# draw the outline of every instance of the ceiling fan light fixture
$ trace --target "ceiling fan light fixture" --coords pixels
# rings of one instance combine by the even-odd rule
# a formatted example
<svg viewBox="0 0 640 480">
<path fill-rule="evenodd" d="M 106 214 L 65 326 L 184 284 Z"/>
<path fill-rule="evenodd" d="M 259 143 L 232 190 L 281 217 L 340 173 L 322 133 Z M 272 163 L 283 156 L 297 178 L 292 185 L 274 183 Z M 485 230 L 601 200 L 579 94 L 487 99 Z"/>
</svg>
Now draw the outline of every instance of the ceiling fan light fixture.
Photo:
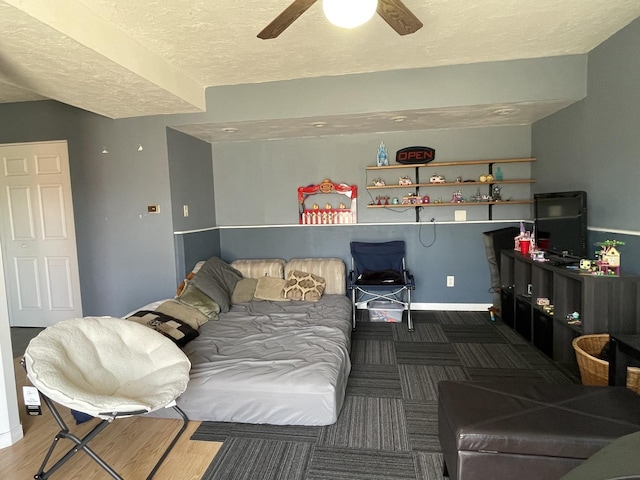
<svg viewBox="0 0 640 480">
<path fill-rule="evenodd" d="M 372 18 L 375 13 L 377 8 L 378 0 L 323 0 L 323 10 L 327 19 L 334 25 L 343 28 L 354 28 L 364 24 Z"/>
</svg>

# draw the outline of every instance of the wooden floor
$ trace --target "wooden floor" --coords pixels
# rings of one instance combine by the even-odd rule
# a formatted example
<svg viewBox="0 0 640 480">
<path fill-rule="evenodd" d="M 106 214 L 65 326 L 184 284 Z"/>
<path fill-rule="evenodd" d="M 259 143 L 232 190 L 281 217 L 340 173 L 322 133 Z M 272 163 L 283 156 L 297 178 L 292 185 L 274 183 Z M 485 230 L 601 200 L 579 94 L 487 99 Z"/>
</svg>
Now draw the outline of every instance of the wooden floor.
<svg viewBox="0 0 640 480">
<path fill-rule="evenodd" d="M 127 480 L 145 479 L 166 447 L 182 424 L 182 420 L 132 417 L 115 421 L 89 443 L 90 447 L 123 477 Z M 60 429 L 45 405 L 41 416 L 30 416 L 25 413 L 22 397 L 22 386 L 29 383 L 23 369 L 16 360 L 15 367 L 21 418 L 24 437 L 13 445 L 0 450 L 0 480 L 31 480 L 38 469 L 51 442 Z M 191 441 L 190 437 L 200 423 L 191 421 L 180 439 L 153 479 L 160 480 L 199 480 L 220 448 L 222 443 Z M 79 452 L 51 476 L 53 480 L 91 480 L 112 479 L 109 475 L 84 452 Z M 60 407 L 60 411 L 72 433 L 82 436 L 96 424 L 96 419 L 76 427 L 68 408 Z M 62 439 L 54 452 L 53 461 L 62 456 L 73 444 L 70 440 Z"/>
</svg>

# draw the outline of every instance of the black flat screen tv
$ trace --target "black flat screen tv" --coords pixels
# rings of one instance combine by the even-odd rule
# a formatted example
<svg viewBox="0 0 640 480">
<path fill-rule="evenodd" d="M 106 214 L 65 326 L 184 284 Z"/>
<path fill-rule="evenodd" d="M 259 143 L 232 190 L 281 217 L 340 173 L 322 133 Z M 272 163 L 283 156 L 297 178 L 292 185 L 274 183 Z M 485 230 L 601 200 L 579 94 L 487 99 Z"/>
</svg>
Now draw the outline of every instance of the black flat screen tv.
<svg viewBox="0 0 640 480">
<path fill-rule="evenodd" d="M 577 259 L 588 258 L 587 243 L 587 194 L 583 191 L 572 191 L 568 192 L 540 193 L 534 194 L 535 227 L 536 239 L 540 247 L 552 255 Z"/>
</svg>

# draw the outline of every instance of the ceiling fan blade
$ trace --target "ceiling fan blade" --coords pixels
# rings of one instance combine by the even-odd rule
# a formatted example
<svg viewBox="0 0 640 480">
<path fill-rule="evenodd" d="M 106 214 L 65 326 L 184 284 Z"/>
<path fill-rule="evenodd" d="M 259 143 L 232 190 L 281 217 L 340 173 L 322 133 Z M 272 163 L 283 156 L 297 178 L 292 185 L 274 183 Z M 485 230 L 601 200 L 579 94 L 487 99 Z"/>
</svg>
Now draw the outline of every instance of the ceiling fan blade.
<svg viewBox="0 0 640 480">
<path fill-rule="evenodd" d="M 423 24 L 404 4 L 401 0 L 379 0 L 377 9 L 377 13 L 400 35 L 405 35 L 413 33 L 422 28 Z"/>
<path fill-rule="evenodd" d="M 268 25 L 257 35 L 258 38 L 265 39 L 272 39 L 277 37 L 299 17 L 314 4 L 318 0 L 294 0 L 289 6 Z"/>
</svg>

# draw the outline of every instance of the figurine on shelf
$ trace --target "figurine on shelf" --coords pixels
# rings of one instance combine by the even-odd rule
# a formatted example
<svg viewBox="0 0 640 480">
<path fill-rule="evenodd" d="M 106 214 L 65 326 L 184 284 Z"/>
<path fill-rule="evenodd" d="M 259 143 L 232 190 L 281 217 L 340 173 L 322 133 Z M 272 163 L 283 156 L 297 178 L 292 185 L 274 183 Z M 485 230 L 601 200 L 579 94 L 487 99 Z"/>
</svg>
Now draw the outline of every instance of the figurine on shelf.
<svg viewBox="0 0 640 480">
<path fill-rule="evenodd" d="M 616 240 L 604 240 L 606 241 L 596 243 L 596 245 L 600 246 L 601 250 L 596 253 L 598 259 L 596 263 L 599 275 L 611 275 L 618 276 L 620 273 L 620 254 L 616 247 L 616 246 L 625 245 L 625 242 Z"/>
<path fill-rule="evenodd" d="M 408 195 L 403 197 L 402 202 L 403 205 L 412 205 L 421 204 L 422 202 L 422 197 L 416 195 L 412 193 Z"/>
<path fill-rule="evenodd" d="M 491 174 L 483 174 L 479 176 L 479 181 L 483 183 L 490 182 L 492 182 L 494 178 L 495 177 Z"/>
<path fill-rule="evenodd" d="M 462 196 L 462 192 L 459 190 L 454 192 L 451 201 L 451 203 L 463 203 L 464 201 L 464 197 Z"/>
<path fill-rule="evenodd" d="M 445 183 L 445 179 L 444 176 L 435 174 L 430 177 L 430 183 L 434 184 L 441 183 Z"/>
<path fill-rule="evenodd" d="M 501 193 L 501 187 L 497 185 L 494 185 L 492 191 L 492 197 L 493 201 L 500 201 L 502 200 Z"/>
<path fill-rule="evenodd" d="M 399 178 L 399 185 L 412 185 L 413 183 L 411 179 L 407 176 L 404 176 Z"/>
<path fill-rule="evenodd" d="M 373 186 L 381 187 L 386 185 L 385 181 L 379 178 L 372 180 Z"/>
<path fill-rule="evenodd" d="M 387 166 L 389 165 L 387 151 L 383 141 L 381 143 L 378 150 L 377 157 L 377 166 Z"/>
</svg>

